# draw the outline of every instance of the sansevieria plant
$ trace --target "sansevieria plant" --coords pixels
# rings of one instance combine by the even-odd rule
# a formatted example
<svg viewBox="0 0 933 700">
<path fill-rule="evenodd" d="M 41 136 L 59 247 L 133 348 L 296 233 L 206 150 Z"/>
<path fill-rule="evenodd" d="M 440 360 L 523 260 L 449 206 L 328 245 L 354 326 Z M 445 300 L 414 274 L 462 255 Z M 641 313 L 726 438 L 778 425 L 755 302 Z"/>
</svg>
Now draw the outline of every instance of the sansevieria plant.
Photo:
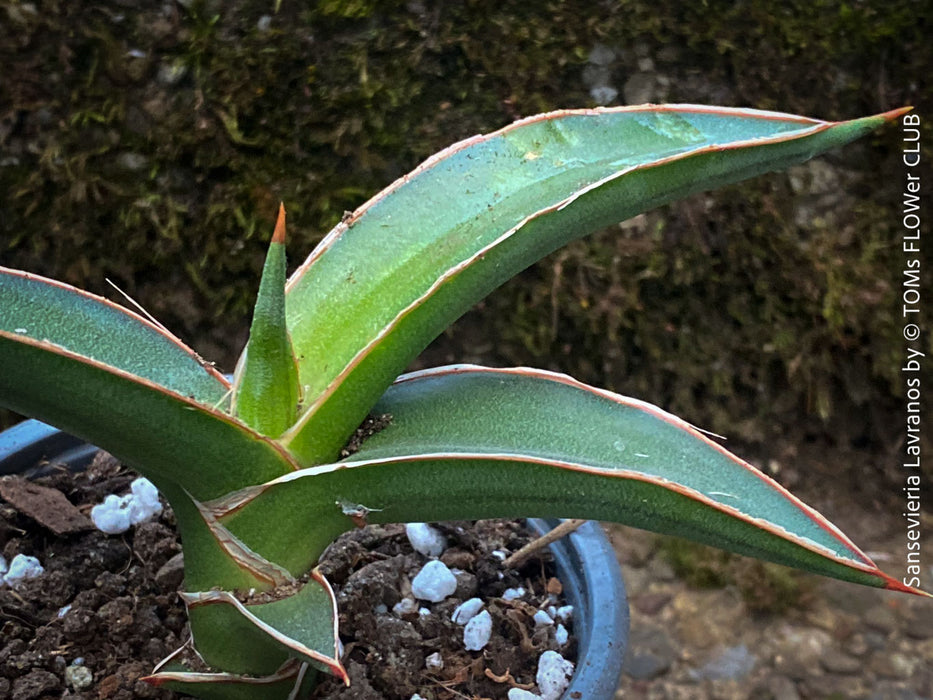
<svg viewBox="0 0 933 700">
<path fill-rule="evenodd" d="M 398 376 L 428 343 L 483 296 L 536 260 L 576 238 L 682 196 L 792 165 L 866 134 L 906 110 L 837 123 L 763 111 L 693 106 L 645 106 L 561 111 L 527 118 L 488 135 L 469 137 L 430 158 L 340 222 L 286 282 L 284 212 L 280 213 L 264 269 L 249 339 L 231 382 L 164 328 L 103 298 L 26 272 L 0 268 L 0 404 L 55 425 L 110 452 L 151 479 L 173 506 L 183 539 L 187 606 L 197 659 L 180 655 L 164 663 L 148 680 L 203 698 L 291 698 L 306 695 L 320 669 L 347 679 L 339 657 L 334 595 L 314 564 L 334 537 L 360 523 L 531 516 L 553 516 L 609 520 L 690 539 L 851 582 L 925 595 L 885 574 L 835 527 L 772 480 L 683 421 L 647 403 L 582 384 L 565 375 L 525 368 L 499 369 L 457 364 Z M 388 416 L 383 428 L 346 450 L 345 446 L 370 413 Z"/>
</svg>

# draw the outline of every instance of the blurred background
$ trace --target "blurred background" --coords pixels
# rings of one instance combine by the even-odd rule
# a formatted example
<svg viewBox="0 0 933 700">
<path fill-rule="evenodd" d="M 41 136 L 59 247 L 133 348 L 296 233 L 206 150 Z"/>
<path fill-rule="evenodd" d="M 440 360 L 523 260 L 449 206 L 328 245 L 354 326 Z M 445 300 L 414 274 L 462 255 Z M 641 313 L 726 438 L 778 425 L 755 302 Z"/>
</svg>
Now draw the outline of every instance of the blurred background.
<svg viewBox="0 0 933 700">
<path fill-rule="evenodd" d="M 448 143 L 551 109 L 655 102 L 694 102 L 779 110 L 827 119 L 846 119 L 913 104 L 921 118 L 922 143 L 932 143 L 930 6 L 922 2 L 666 2 L 380 2 L 376 0 L 111 2 L 0 1 L 0 263 L 57 278 L 120 301 L 107 277 L 199 352 L 229 372 L 246 338 L 251 306 L 279 200 L 288 207 L 291 267 L 297 266 L 340 217 Z M 543 367 L 658 404 L 695 424 L 729 438 L 729 445 L 826 512 L 860 543 L 890 554 L 893 575 L 903 571 L 903 453 L 905 430 L 901 301 L 901 202 L 905 179 L 900 128 L 894 123 L 866 139 L 805 165 L 658 209 L 566 247 L 505 285 L 429 347 L 420 365 L 459 361 Z M 922 638 L 907 672 L 885 676 L 862 654 L 863 685 L 930 694 L 932 643 Z M 831 678 L 857 675 L 820 668 L 826 692 L 796 677 L 792 688 L 805 697 L 859 697 Z M 644 572 L 665 543 L 638 544 L 620 535 L 620 558 Z M 715 557 L 680 550 L 666 555 L 679 585 Z M 925 465 L 924 499 L 930 500 L 933 469 Z M 861 626 L 874 598 L 852 613 Z M 929 202 L 930 168 L 924 168 L 923 201 Z M 734 585 L 741 575 L 726 572 L 719 586 Z M 929 541 L 932 510 L 924 511 L 925 541 Z M 676 674 L 682 654 L 658 675 Z M 927 273 L 921 296 L 933 298 Z M 628 675 L 630 692 L 643 679 Z"/>
</svg>

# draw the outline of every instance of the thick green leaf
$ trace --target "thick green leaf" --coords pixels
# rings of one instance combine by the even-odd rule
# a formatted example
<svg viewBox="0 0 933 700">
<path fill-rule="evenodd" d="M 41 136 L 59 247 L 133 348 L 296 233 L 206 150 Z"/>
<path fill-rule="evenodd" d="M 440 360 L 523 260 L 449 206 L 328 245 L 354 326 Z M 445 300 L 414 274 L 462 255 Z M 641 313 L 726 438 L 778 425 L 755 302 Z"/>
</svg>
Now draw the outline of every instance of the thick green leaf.
<svg viewBox="0 0 933 700">
<path fill-rule="evenodd" d="M 286 327 L 284 294 L 286 277 L 285 236 L 285 206 L 280 206 L 279 216 L 264 267 L 251 327 L 248 349 L 238 369 L 235 385 L 234 414 L 262 435 L 277 437 L 293 424 L 297 413 L 299 397 L 297 367 Z"/>
<path fill-rule="evenodd" d="M 155 480 L 155 484 L 161 494 L 172 504 L 173 512 L 183 539 L 186 588 L 190 590 L 208 590 L 215 588 L 232 591 L 269 590 L 289 578 L 288 574 L 263 559 L 241 544 L 196 503 L 185 489 L 170 481 Z"/>
<path fill-rule="evenodd" d="M 213 405 L 220 403 L 229 390 L 229 384 L 223 376 L 165 329 L 110 301 L 50 279 L 15 270 L 0 267 L 0 330 L 40 341 L 46 340 L 60 347 L 147 380 L 202 403 Z"/>
<path fill-rule="evenodd" d="M 226 591 L 213 591 L 181 594 L 187 606 L 194 641 L 202 658 L 211 666 L 233 672 L 259 676 L 271 674 L 289 658 L 294 658 L 347 680 L 346 673 L 338 658 L 337 616 L 336 605 L 332 589 L 315 570 L 306 582 L 287 584 L 277 589 L 275 598 L 265 602 L 245 604 Z"/>
<path fill-rule="evenodd" d="M 283 448 L 222 412 L 129 373 L 73 353 L 52 342 L 36 340 L 15 332 L 0 331 L 0 367 L 10 368 L 0 372 L 0 399 L 5 407 L 52 424 L 106 450 L 155 481 L 181 484 L 197 500 L 216 498 L 237 488 L 260 483 L 297 468 Z"/>
<path fill-rule="evenodd" d="M 859 583 L 918 593 L 880 572 L 872 561 L 825 519 L 772 480 L 674 416 L 648 404 L 583 385 L 566 376 L 529 369 L 499 370 L 461 366 L 406 375 L 390 388 L 374 410 L 392 415 L 390 425 L 364 442 L 360 450 L 339 464 L 302 470 L 228 501 L 212 504 L 218 511 L 232 509 L 220 520 L 242 536 L 270 519 L 279 523 L 281 542 L 267 553 L 285 567 L 303 567 L 302 552 L 285 552 L 285 544 L 312 528 L 327 530 L 350 527 L 350 514 L 365 515 L 373 522 L 412 521 L 525 515 L 585 518 L 615 521 L 658 532 L 679 535 L 736 552 Z"/>
<path fill-rule="evenodd" d="M 304 411 L 297 426 L 282 438 L 306 466 L 331 460 L 383 391 L 430 340 L 487 293 L 533 262 L 571 240 L 680 197 L 792 165 L 862 136 L 903 111 L 834 124 L 790 115 L 739 109 L 651 105 L 638 107 L 557 112 L 523 120 L 490 135 L 474 137 L 447 148 L 368 202 L 334 229 L 289 281 L 287 315 L 304 391 Z"/>
</svg>

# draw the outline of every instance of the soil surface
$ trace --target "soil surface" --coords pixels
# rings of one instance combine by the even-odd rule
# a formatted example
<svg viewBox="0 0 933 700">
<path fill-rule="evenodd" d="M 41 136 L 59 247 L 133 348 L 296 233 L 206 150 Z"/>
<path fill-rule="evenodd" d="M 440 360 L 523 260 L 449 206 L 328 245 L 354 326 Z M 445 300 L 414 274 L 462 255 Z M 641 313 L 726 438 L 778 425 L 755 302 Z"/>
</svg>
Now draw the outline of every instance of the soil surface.
<svg viewBox="0 0 933 700">
<path fill-rule="evenodd" d="M 512 686 L 534 691 L 538 656 L 549 648 L 574 661 L 573 640 L 562 646 L 555 639 L 555 625 L 536 626 L 532 616 L 540 610 L 563 605 L 559 595 L 560 587 L 545 549 L 544 560 L 535 555 L 516 571 L 502 569 L 502 561 L 493 552 L 515 552 L 531 539 L 519 521 L 491 521 L 439 523 L 450 545 L 440 558 L 458 577 L 456 593 L 438 604 L 420 602 L 407 613 L 397 614 L 392 609 L 411 598 L 411 580 L 427 560 L 422 555 L 413 553 L 401 525 L 372 526 L 346 534 L 329 548 L 322 560 L 321 570 L 336 589 L 345 654 L 344 659 L 352 684 L 346 689 L 333 678 L 320 685 L 313 697 L 340 700 L 408 700 L 416 693 L 427 700 L 453 700 L 457 698 L 504 698 Z M 493 635 L 483 652 L 466 651 L 463 641 L 463 627 L 452 621 L 451 615 L 459 604 L 474 597 L 482 599 L 493 620 Z M 524 588 L 526 594 L 517 600 L 505 600 L 501 597 L 508 588 Z M 429 655 L 440 654 L 443 667 L 425 670 Z"/>
<path fill-rule="evenodd" d="M 172 698 L 174 694 L 154 689 L 138 679 L 150 672 L 155 664 L 183 643 L 186 632 L 186 614 L 176 591 L 184 575 L 176 556 L 181 551 L 170 510 L 165 510 L 159 520 L 141 524 L 123 535 L 109 536 L 92 528 L 65 536 L 57 536 L 7 502 L 0 502 L 0 539 L 3 555 L 9 563 L 17 553 L 38 557 L 46 572 L 13 588 L 0 587 L 0 622 L 3 631 L 0 646 L 0 697 L 27 700 L 43 698 L 95 698 L 115 700 L 138 698 Z M 114 460 L 98 458 L 84 474 L 73 475 L 63 470 L 41 479 L 40 485 L 55 488 L 84 513 L 111 493 L 125 494 L 136 475 L 123 469 Z"/>
<path fill-rule="evenodd" d="M 314 697 L 347 700 L 408 700 L 416 693 L 429 700 L 461 698 L 505 698 L 510 686 L 532 689 L 539 653 L 551 648 L 574 660 L 574 638 L 562 646 L 555 639 L 555 626 L 536 626 L 531 616 L 540 609 L 563 604 L 547 553 L 530 558 L 518 571 L 503 570 L 500 553 L 511 554 L 531 539 L 519 521 L 482 521 L 439 524 L 449 543 L 441 558 L 458 576 L 456 594 L 437 604 L 412 599 L 411 580 L 428 559 L 412 550 L 402 525 L 372 526 L 347 534 L 330 547 L 320 566 L 337 591 L 345 664 L 353 683 L 349 689 L 328 679 L 316 689 Z M 181 549 L 169 507 L 157 520 L 143 524 L 113 537 L 86 527 L 59 536 L 40 524 L 50 513 L 42 514 L 41 490 L 6 476 L 3 489 L 12 495 L 28 491 L 29 499 L 0 500 L 0 550 L 8 562 L 18 553 L 38 557 L 46 572 L 15 587 L 0 586 L 0 697 L 16 700 L 75 698 L 119 700 L 178 697 L 174 693 L 155 689 L 139 679 L 187 639 L 186 612 L 176 592 L 182 585 Z M 126 493 L 135 475 L 101 452 L 85 474 L 56 471 L 36 482 L 55 491 L 85 515 L 109 493 Z M 474 596 L 482 599 L 493 620 L 493 634 L 484 652 L 465 651 L 462 626 L 450 621 L 456 605 Z M 523 597 L 509 602 L 500 597 L 507 588 L 524 587 Z M 63 508 L 59 497 L 51 497 L 48 511 Z"/>
</svg>

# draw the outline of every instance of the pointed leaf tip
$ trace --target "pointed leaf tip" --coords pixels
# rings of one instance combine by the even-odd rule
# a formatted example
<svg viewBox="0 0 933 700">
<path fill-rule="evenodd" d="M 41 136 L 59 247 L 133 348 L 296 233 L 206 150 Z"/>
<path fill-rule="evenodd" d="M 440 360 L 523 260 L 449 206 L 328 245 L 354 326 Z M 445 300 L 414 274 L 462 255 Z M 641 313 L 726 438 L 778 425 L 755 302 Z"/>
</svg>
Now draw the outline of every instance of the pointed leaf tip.
<svg viewBox="0 0 933 700">
<path fill-rule="evenodd" d="M 286 214 L 284 206 L 284 203 L 280 203 L 276 222 L 272 238 L 272 243 L 284 244 L 286 236 L 286 223 L 285 225 Z"/>
<path fill-rule="evenodd" d="M 933 594 L 917 587 L 908 585 L 905 581 L 899 580 L 879 571 L 879 575 L 883 581 L 883 588 L 887 590 L 921 596 L 922 597 L 933 598 Z"/>
<path fill-rule="evenodd" d="M 901 116 L 909 112 L 913 111 L 914 107 L 912 106 L 905 106 L 877 115 L 886 121 L 894 121 Z"/>
</svg>

